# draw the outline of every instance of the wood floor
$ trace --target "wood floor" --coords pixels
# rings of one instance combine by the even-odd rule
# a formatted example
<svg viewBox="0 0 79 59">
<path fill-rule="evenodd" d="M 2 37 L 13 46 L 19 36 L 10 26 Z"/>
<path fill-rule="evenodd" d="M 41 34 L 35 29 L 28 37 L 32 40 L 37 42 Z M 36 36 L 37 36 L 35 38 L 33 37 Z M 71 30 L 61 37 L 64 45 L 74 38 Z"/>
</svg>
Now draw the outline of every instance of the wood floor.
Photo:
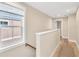
<svg viewBox="0 0 79 59">
<path fill-rule="evenodd" d="M 58 57 L 79 57 L 79 50 L 77 46 L 75 41 L 69 40 L 65 39 L 67 40 L 61 40 L 60 43 L 53 56 Z"/>
</svg>

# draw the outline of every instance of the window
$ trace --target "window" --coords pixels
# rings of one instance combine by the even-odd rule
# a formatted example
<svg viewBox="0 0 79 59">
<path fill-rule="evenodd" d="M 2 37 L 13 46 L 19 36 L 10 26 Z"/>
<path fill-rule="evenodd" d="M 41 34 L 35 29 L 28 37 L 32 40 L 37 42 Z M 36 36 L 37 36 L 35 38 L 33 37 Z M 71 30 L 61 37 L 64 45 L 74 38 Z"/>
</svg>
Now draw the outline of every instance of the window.
<svg viewBox="0 0 79 59">
<path fill-rule="evenodd" d="M 0 21 L 0 25 L 8 25 L 8 22 L 4 21 Z"/>
<path fill-rule="evenodd" d="M 6 44 L 8 46 L 12 44 L 16 44 L 18 42 L 22 41 L 23 31 L 22 31 L 23 30 L 22 21 L 23 21 L 23 10 L 20 9 L 5 3 L 0 3 L 0 39 L 1 41 L 0 42 L 2 42 L 2 45 L 6 47 Z M 7 41 L 8 43 L 6 43 Z M 9 41 L 11 41 L 9 42 Z M 5 43 L 4 43 L 5 42 Z M 16 42 L 16 43 L 15 42 Z"/>
</svg>

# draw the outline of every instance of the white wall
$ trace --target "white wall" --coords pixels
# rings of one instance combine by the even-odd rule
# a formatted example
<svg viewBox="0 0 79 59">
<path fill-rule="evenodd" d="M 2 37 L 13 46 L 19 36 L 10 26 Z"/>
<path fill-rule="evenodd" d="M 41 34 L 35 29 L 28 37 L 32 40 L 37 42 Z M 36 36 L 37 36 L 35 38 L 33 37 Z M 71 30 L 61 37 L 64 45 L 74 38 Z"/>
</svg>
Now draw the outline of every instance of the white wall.
<svg viewBox="0 0 79 59">
<path fill-rule="evenodd" d="M 26 38 L 27 36 L 27 41 L 26 42 L 34 47 L 36 46 L 36 38 L 35 33 L 46 30 L 52 29 L 52 21 L 50 17 L 39 11 L 35 9 L 30 6 L 27 6 L 27 10 L 26 15 L 27 13 L 26 20 L 26 25 L 27 29 L 25 30 L 27 30 L 26 34 L 27 32 Z"/>
<path fill-rule="evenodd" d="M 37 33 L 37 49 L 36 50 L 37 56 L 44 57 L 50 57 L 52 53 L 52 57 L 53 56 L 52 51 L 54 53 L 56 48 L 59 43 L 60 37 L 59 31 L 55 29 L 56 30 L 51 30 L 43 32 L 41 32 Z"/>
<path fill-rule="evenodd" d="M 76 18 L 75 14 L 68 17 L 68 39 L 75 40 L 77 39 L 77 34 L 76 30 L 77 32 L 76 27 Z"/>
<path fill-rule="evenodd" d="M 62 34 L 61 32 L 63 38 L 68 38 L 68 18 L 66 17 L 64 18 L 62 18 L 61 21 L 62 21 L 61 24 L 61 30 Z"/>
<path fill-rule="evenodd" d="M 79 45 L 79 7 L 76 14 L 76 24 L 77 34 L 76 32 L 77 36 L 77 42 Z"/>
<path fill-rule="evenodd" d="M 56 19 L 52 19 L 52 29 L 57 29 L 57 24 Z"/>
</svg>

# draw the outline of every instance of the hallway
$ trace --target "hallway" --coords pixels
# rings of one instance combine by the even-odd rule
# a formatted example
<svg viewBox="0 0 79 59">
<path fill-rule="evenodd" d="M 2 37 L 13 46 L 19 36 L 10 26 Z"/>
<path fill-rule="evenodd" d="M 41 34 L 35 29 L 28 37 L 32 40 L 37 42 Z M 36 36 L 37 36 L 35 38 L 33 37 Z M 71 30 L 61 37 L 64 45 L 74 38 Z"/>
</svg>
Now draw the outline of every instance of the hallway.
<svg viewBox="0 0 79 59">
<path fill-rule="evenodd" d="M 50 57 L 54 56 L 59 57 L 72 57 L 79 56 L 79 25 L 79 3 L 75 2 L 57 2 L 49 2 L 51 3 L 45 2 L 41 3 L 37 2 L 34 3 L 30 2 L 24 2 L 20 3 L 14 2 L 4 2 L 0 3 L 0 52 L 4 52 L 2 53 L 0 53 L 0 57 Z M 23 45 L 22 44 L 27 44 L 31 46 L 27 46 Z M 37 48 L 36 49 L 36 50 L 32 48 L 31 47 Z M 61 37 L 63 38 L 61 41 Z M 19 45 L 21 44 L 21 46 L 20 46 L 17 45 Z M 9 48 L 14 47 L 11 49 Z M 19 46 L 18 47 L 17 47 L 15 46 Z M 7 51 L 5 50 L 8 49 Z M 14 48 L 15 47 L 17 48 Z"/>
</svg>

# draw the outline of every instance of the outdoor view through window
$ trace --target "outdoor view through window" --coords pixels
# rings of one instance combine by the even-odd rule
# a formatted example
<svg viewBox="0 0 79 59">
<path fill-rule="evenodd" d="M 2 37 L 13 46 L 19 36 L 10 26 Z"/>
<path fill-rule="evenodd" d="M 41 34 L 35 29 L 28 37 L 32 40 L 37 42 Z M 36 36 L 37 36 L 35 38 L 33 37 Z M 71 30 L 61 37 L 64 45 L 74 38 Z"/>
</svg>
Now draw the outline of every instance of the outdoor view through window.
<svg viewBox="0 0 79 59">
<path fill-rule="evenodd" d="M 22 37 L 23 35 L 23 31 L 21 30 L 23 30 L 22 26 L 23 14 L 22 15 L 23 11 L 22 10 L 18 8 L 5 3 L 0 3 L 0 49 L 9 47 L 10 46 L 14 45 L 23 41 Z"/>
</svg>

